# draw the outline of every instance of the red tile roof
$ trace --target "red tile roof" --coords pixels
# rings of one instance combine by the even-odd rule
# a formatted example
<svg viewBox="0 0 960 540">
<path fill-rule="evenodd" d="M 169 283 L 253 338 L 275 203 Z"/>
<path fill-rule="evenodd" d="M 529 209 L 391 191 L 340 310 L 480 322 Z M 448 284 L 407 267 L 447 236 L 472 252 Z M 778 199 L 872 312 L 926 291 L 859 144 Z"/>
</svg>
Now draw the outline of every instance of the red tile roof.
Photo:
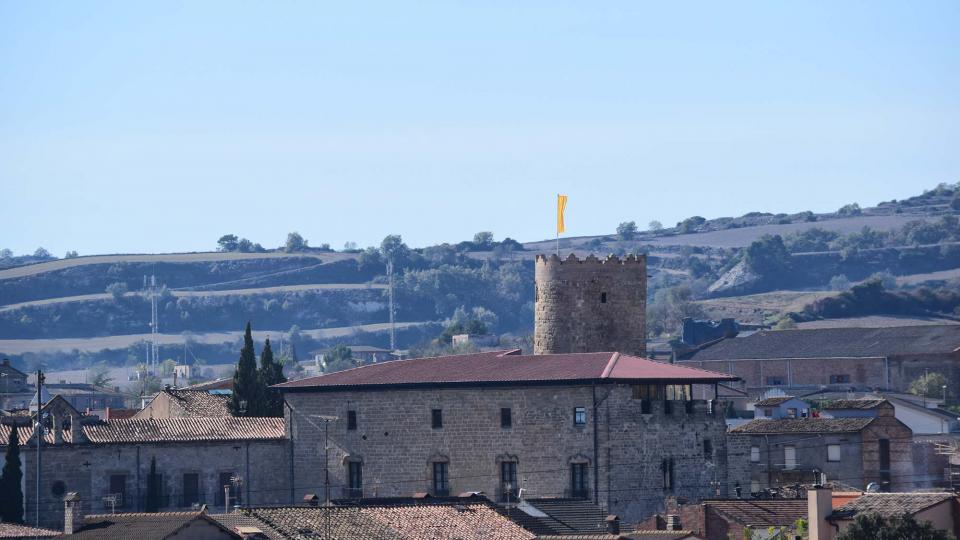
<svg viewBox="0 0 960 540">
<path fill-rule="evenodd" d="M 47 538 L 62 535 L 63 531 L 38 528 L 28 526 L 9 523 L 0 523 L 0 538 L 36 538 L 43 537 Z"/>
<path fill-rule="evenodd" d="M 234 417 L 193 417 L 187 418 L 153 419 L 131 419 L 117 420 L 83 427 L 84 434 L 91 443 L 126 443 L 147 442 L 264 440 L 282 439 L 284 435 L 284 418 Z"/>
<path fill-rule="evenodd" d="M 519 350 L 486 352 L 451 356 L 424 358 L 380 363 L 277 385 L 281 390 L 356 387 L 377 387 L 401 385 L 444 385 L 467 386 L 474 384 L 554 383 L 614 380 L 631 381 L 658 381 L 684 383 L 709 383 L 740 380 L 735 376 L 610 352 L 533 355 L 522 355 Z"/>
</svg>

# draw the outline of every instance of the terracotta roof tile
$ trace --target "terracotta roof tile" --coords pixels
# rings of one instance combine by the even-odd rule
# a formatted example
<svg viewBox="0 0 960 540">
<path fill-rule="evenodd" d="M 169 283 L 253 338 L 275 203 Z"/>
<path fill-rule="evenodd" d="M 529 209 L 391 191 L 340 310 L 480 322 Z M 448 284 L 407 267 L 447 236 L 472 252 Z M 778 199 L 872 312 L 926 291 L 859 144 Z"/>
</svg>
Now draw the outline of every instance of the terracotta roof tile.
<svg viewBox="0 0 960 540">
<path fill-rule="evenodd" d="M 860 399 L 846 399 L 834 400 L 827 403 L 822 407 L 822 410 L 864 410 L 877 408 L 882 404 L 886 402 L 886 400 L 881 398 L 864 398 Z"/>
<path fill-rule="evenodd" d="M 841 506 L 834 508 L 834 514 L 841 514 L 848 513 L 852 515 L 860 513 L 876 513 L 886 516 L 901 514 L 914 514 L 942 502 L 957 497 L 951 493 L 865 493 L 855 499 Z"/>
<path fill-rule="evenodd" d="M 209 518 L 203 511 L 199 512 L 185 512 L 135 513 L 120 514 L 90 515 L 85 517 L 84 524 L 79 531 L 70 536 L 71 540 L 162 540 L 170 537 L 189 523 L 197 519 L 206 520 L 225 530 L 239 540 L 240 536 L 226 528 L 216 521 Z"/>
<path fill-rule="evenodd" d="M 716 511 L 744 525 L 755 527 L 785 526 L 794 524 L 798 519 L 807 519 L 808 501 L 804 499 L 755 500 L 732 500 L 716 500 L 704 501 L 704 505 L 710 510 Z"/>
<path fill-rule="evenodd" d="M 215 418 L 197 417 L 191 418 L 148 419 L 130 419 L 116 420 L 83 427 L 84 434 L 91 443 L 124 443 L 147 442 L 198 441 L 271 440 L 284 438 L 284 418 L 221 417 Z"/>
<path fill-rule="evenodd" d="M 466 385 L 482 383 L 506 383 L 567 382 L 605 380 L 620 380 L 629 381 L 642 380 L 699 382 L 706 383 L 739 380 L 730 375 L 609 352 L 536 355 L 521 355 L 518 350 L 510 351 L 495 351 L 451 356 L 424 358 L 379 363 L 277 385 L 281 390 L 304 389 L 334 389 L 342 387 L 379 387 L 395 385 Z"/>
<path fill-rule="evenodd" d="M 0 523 L 0 538 L 23 538 L 46 537 L 52 537 L 62 535 L 62 531 L 39 528 L 9 523 Z"/>
<path fill-rule="evenodd" d="M 166 389 L 162 392 L 169 394 L 171 406 L 179 409 L 183 415 L 202 417 L 218 417 L 231 415 L 228 405 L 231 396 L 224 394 L 213 394 L 206 390 L 184 389 Z"/>
<path fill-rule="evenodd" d="M 762 407 L 773 406 L 777 406 L 795 398 L 794 396 L 780 396 L 768 398 L 755 402 L 755 406 Z"/>
<path fill-rule="evenodd" d="M 843 432 L 858 432 L 865 428 L 875 418 L 820 418 L 761 419 L 753 420 L 730 430 L 731 433 L 750 434 L 808 433 Z"/>
</svg>

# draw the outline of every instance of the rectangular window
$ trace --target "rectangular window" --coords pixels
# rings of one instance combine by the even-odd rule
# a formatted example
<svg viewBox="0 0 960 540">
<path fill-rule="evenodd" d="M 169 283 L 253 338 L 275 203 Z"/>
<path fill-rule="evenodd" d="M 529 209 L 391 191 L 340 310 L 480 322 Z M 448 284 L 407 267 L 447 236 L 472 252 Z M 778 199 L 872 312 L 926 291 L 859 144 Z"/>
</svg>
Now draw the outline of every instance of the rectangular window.
<svg viewBox="0 0 960 540">
<path fill-rule="evenodd" d="M 783 379 L 782 377 L 767 377 L 767 383 L 765 383 L 769 386 L 777 386 L 782 385 L 784 384 Z"/>
<path fill-rule="evenodd" d="M 357 415 L 355 410 L 349 410 L 347 414 L 347 430 L 357 430 Z"/>
<path fill-rule="evenodd" d="M 847 374 L 833 374 L 835 375 L 830 375 L 829 380 L 830 384 L 841 384 L 850 383 L 850 376 Z"/>
<path fill-rule="evenodd" d="M 115 497 L 115 507 L 124 507 L 126 495 L 126 474 L 111 474 L 109 478 L 109 491 L 108 496 Z M 106 503 L 105 506 L 110 507 Z"/>
<path fill-rule="evenodd" d="M 586 425 L 586 411 L 585 407 L 576 407 L 574 413 L 574 425 Z"/>
<path fill-rule="evenodd" d="M 512 461 L 501 461 L 500 481 L 501 502 L 508 502 L 516 500 L 517 490 L 517 463 Z"/>
<path fill-rule="evenodd" d="M 795 469 L 797 465 L 796 454 L 796 446 L 784 446 L 784 468 L 787 470 L 791 470 Z"/>
<path fill-rule="evenodd" d="M 501 428 L 512 428 L 512 412 L 510 408 L 501 408 L 501 413 L 500 417 L 501 421 Z"/>
<path fill-rule="evenodd" d="M 363 494 L 362 463 L 353 461 L 348 463 L 349 469 L 349 485 L 347 496 L 351 498 L 361 498 Z"/>
<path fill-rule="evenodd" d="M 764 412 L 764 416 L 768 418 L 772 418 L 773 416 L 773 410 L 770 408 L 765 408 L 763 412 Z"/>
<path fill-rule="evenodd" d="M 757 446 L 752 446 L 751 449 L 750 456 L 750 460 L 751 462 L 756 463 L 760 461 L 760 448 Z"/>
<path fill-rule="evenodd" d="M 686 414 L 693 414 L 694 412 L 694 403 L 692 400 L 688 400 L 684 402 L 685 410 Z"/>
<path fill-rule="evenodd" d="M 216 487 L 216 504 L 221 506 L 225 504 L 224 496 L 229 495 L 231 505 L 235 503 L 239 503 L 238 492 L 235 485 L 231 481 L 235 474 L 231 472 L 220 472 L 218 478 L 218 483 Z"/>
<path fill-rule="evenodd" d="M 606 292 L 602 292 L 601 294 L 600 301 L 602 303 L 606 303 L 607 301 L 607 294 Z"/>
<path fill-rule="evenodd" d="M 666 492 L 672 490 L 674 486 L 674 461 L 672 457 L 670 458 L 666 458 L 662 461 L 663 483 L 663 488 Z"/>
<path fill-rule="evenodd" d="M 442 413 L 442 409 L 432 409 L 432 416 L 431 414 L 432 422 L 432 428 L 439 429 L 443 427 Z"/>
<path fill-rule="evenodd" d="M 839 462 L 841 458 L 841 446 L 836 444 L 828 444 L 827 447 L 827 460 L 831 462 Z"/>
<path fill-rule="evenodd" d="M 448 462 L 433 462 L 433 491 L 435 496 L 449 496 L 448 471 Z"/>
<path fill-rule="evenodd" d="M 648 399 L 641 400 L 641 414 L 652 414 L 652 401 Z"/>
<path fill-rule="evenodd" d="M 666 401 L 663 401 L 664 413 L 668 415 L 672 414 L 673 410 L 673 401 L 668 400 L 664 400 Z"/>
<path fill-rule="evenodd" d="M 574 498 L 587 498 L 588 494 L 587 479 L 588 463 L 573 463 L 571 466 L 571 496 Z"/>
<path fill-rule="evenodd" d="M 200 497 L 199 474 L 195 473 L 185 473 L 182 477 L 182 498 L 180 506 L 183 507 L 188 507 L 201 502 Z"/>
<path fill-rule="evenodd" d="M 712 441 L 709 439 L 703 439 L 703 450 L 704 456 L 707 461 L 712 461 L 713 457 L 713 450 Z"/>
<path fill-rule="evenodd" d="M 787 417 L 793 419 L 797 418 L 797 408 L 788 408 L 787 411 Z"/>
</svg>

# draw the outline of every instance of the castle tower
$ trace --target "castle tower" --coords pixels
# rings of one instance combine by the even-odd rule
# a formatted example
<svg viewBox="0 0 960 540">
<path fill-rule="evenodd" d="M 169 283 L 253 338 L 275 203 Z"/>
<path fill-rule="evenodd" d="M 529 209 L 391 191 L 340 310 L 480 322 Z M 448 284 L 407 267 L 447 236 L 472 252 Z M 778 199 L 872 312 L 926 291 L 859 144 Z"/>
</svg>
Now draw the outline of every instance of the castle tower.
<svg viewBox="0 0 960 540">
<path fill-rule="evenodd" d="M 645 356 L 646 325 L 645 320 L 646 296 L 646 255 L 628 256 L 622 260 L 614 256 L 601 260 L 592 255 L 582 260 L 572 254 L 563 261 L 555 255 L 537 255 L 535 263 L 536 296 L 534 354 L 613 351 L 638 356 Z"/>
</svg>

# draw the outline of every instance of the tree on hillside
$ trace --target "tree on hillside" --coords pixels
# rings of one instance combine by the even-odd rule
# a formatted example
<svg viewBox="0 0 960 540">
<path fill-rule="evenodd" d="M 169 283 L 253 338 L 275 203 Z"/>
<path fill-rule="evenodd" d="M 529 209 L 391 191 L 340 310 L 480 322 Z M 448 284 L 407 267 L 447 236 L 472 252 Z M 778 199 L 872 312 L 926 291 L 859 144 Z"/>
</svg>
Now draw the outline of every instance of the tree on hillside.
<svg viewBox="0 0 960 540">
<path fill-rule="evenodd" d="M 932 372 L 920 376 L 910 384 L 908 391 L 912 394 L 932 398 L 941 398 L 943 395 L 943 388 L 948 382 L 946 377 L 942 374 L 938 372 Z"/>
<path fill-rule="evenodd" d="M 840 216 L 854 216 L 861 215 L 862 213 L 861 207 L 856 203 L 853 203 L 842 206 L 836 213 Z"/>
<path fill-rule="evenodd" d="M 657 220 L 653 220 L 649 222 L 648 226 L 648 230 L 655 232 L 657 232 L 662 231 L 663 227 L 662 223 Z"/>
<path fill-rule="evenodd" d="M 105 386 L 114 380 L 110 375 L 109 368 L 104 362 L 101 362 L 88 368 L 88 377 L 89 383 L 95 386 Z"/>
<path fill-rule="evenodd" d="M 278 390 L 269 388 L 273 385 L 286 382 L 281 364 L 274 359 L 270 342 L 268 337 L 261 352 L 259 373 L 260 391 L 262 396 L 255 408 L 256 416 L 283 417 L 283 398 Z"/>
<path fill-rule="evenodd" d="M 409 249 L 402 239 L 401 235 L 388 235 L 381 241 L 380 251 L 385 260 L 395 263 L 393 265 L 403 265 L 409 255 Z"/>
<path fill-rule="evenodd" d="M 953 210 L 960 211 L 960 189 L 957 189 L 955 192 L 950 204 L 950 206 Z"/>
<path fill-rule="evenodd" d="M 74 258 L 79 257 L 78 251 L 74 250 L 70 250 L 68 251 L 67 251 L 64 257 L 65 258 Z"/>
<path fill-rule="evenodd" d="M 357 367 L 352 355 L 352 350 L 348 347 L 342 344 L 338 344 L 324 355 L 324 365 L 325 363 L 324 373 L 331 373 Z"/>
<path fill-rule="evenodd" d="M 162 493 L 161 477 L 157 472 L 156 461 L 156 457 L 151 457 L 150 468 L 147 478 L 145 507 L 144 511 L 150 513 L 158 512 L 162 505 L 161 497 Z"/>
<path fill-rule="evenodd" d="M 308 241 L 302 237 L 299 233 L 295 231 L 288 234 L 284 248 L 285 252 L 295 252 L 304 251 L 308 246 Z"/>
<path fill-rule="evenodd" d="M 13 425 L 10 430 L 5 458 L 5 462 L 0 479 L 0 514 L 0 520 L 6 523 L 24 523 L 23 509 L 22 474 L 20 456 L 19 436 L 17 426 Z"/>
<path fill-rule="evenodd" d="M 488 231 L 483 231 L 475 234 L 473 240 L 476 248 L 482 250 L 487 250 L 492 249 L 494 242 L 494 236 L 492 232 Z"/>
<path fill-rule="evenodd" d="M 233 391 L 231 395 L 230 410 L 236 416 L 255 416 L 251 412 L 259 398 L 258 392 L 259 384 L 256 359 L 250 323 L 248 321 L 244 335 L 244 343 L 233 379 Z"/>
<path fill-rule="evenodd" d="M 238 237 L 233 234 L 227 234 L 222 236 L 221 236 L 217 243 L 218 245 L 218 251 L 225 252 L 230 252 L 237 251 L 238 247 Z"/>
<path fill-rule="evenodd" d="M 628 241 L 633 239 L 637 233 L 637 227 L 634 221 L 620 223 L 616 229 L 616 232 L 620 240 Z"/>
<path fill-rule="evenodd" d="M 780 235 L 765 235 L 759 239 L 755 241 L 746 249 L 745 260 L 747 266 L 761 276 L 773 277 L 790 270 L 791 264 L 791 258 Z"/>
<path fill-rule="evenodd" d="M 112 295 L 114 300 L 117 301 L 121 300 L 128 291 L 128 285 L 124 282 L 116 282 L 112 283 L 106 287 L 105 292 Z"/>
<path fill-rule="evenodd" d="M 42 247 L 38 247 L 35 251 L 33 255 L 36 258 L 47 259 L 54 258 L 49 251 Z"/>
<path fill-rule="evenodd" d="M 920 523 L 912 516 L 908 514 L 886 517 L 876 514 L 865 514 L 857 516 L 854 522 L 842 532 L 836 536 L 836 540 L 952 540 L 954 536 L 944 531 L 935 529 L 931 523 L 927 521 Z"/>
</svg>

